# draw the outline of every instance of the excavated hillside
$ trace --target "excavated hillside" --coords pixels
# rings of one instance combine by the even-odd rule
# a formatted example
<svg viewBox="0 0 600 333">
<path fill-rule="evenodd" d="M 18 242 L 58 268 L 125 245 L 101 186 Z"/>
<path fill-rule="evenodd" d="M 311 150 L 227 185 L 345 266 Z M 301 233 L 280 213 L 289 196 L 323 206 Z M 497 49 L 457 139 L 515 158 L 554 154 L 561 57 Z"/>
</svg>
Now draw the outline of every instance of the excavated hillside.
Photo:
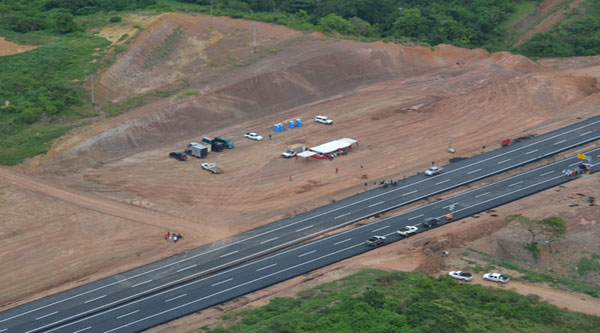
<svg viewBox="0 0 600 333">
<path fill-rule="evenodd" d="M 256 23 L 257 50 L 253 50 L 253 22 L 217 17 L 172 13 L 144 19 L 141 31 L 131 38 L 129 46 L 99 77 L 98 98 L 102 103 L 123 101 L 135 95 L 152 95 L 146 104 L 115 117 L 76 130 L 55 143 L 50 151 L 10 170 L 36 175 L 43 183 L 0 173 L 6 181 L 0 182 L 0 216 L 8 217 L 0 232 L 0 253 L 19 248 L 19 265 L 15 268 L 7 256 L 0 258 L 0 265 L 14 268 L 0 272 L 0 279 L 12 287 L 0 296 L 0 304 L 33 297 L 113 273 L 230 236 L 277 219 L 317 207 L 365 189 L 363 174 L 371 181 L 415 175 L 433 162 L 444 164 L 453 157 L 467 157 L 500 146 L 501 140 L 539 134 L 597 114 L 600 103 L 600 64 L 590 59 L 557 61 L 547 65 L 505 52 L 490 54 L 482 50 L 468 50 L 445 45 L 430 48 L 342 40 L 316 33 L 307 34 L 264 23 Z M 292 144 L 317 145 L 346 136 L 358 140 L 361 148 L 332 160 L 299 161 L 282 159 L 279 154 Z M 237 148 L 220 153 L 210 153 L 206 160 L 192 159 L 184 163 L 168 158 L 169 151 L 181 151 L 189 142 L 219 135 L 232 138 Z M 299 118 L 305 122 L 303 127 L 272 133 L 273 124 Z M 183 232 L 185 239 L 175 247 L 161 240 L 166 231 Z M 201 162 L 217 162 L 226 172 L 213 176 L 199 167 Z M 320 114 L 328 116 L 336 122 L 331 126 L 319 125 L 311 119 Z M 256 131 L 267 139 L 260 142 L 244 139 L 243 133 Z M 457 152 L 454 156 L 446 152 L 451 139 Z M 113 40 L 121 39 L 115 31 L 110 31 Z M 175 92 L 166 97 L 157 91 Z M 55 270 L 58 261 L 63 269 Z"/>
</svg>

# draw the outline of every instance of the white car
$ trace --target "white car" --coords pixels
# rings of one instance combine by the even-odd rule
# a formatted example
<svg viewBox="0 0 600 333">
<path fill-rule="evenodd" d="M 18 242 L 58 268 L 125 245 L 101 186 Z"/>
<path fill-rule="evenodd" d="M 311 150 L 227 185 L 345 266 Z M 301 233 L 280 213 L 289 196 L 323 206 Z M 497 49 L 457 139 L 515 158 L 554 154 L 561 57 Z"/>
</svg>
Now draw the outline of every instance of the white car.
<svg viewBox="0 0 600 333">
<path fill-rule="evenodd" d="M 386 241 L 386 237 L 384 236 L 373 236 L 366 241 L 366 244 L 370 246 L 375 246 L 383 243 Z"/>
<path fill-rule="evenodd" d="M 506 283 L 510 281 L 509 277 L 506 276 L 499 273 L 487 273 L 483 275 L 483 279 L 485 280 L 502 283 Z"/>
<path fill-rule="evenodd" d="M 443 168 L 438 166 L 432 166 L 432 167 L 426 170 L 425 173 L 428 176 L 432 176 L 440 174 L 443 170 Z"/>
<path fill-rule="evenodd" d="M 471 273 L 459 271 L 452 271 L 448 273 L 449 276 L 453 278 L 467 282 L 469 282 L 471 281 L 473 277 L 472 277 Z"/>
<path fill-rule="evenodd" d="M 244 135 L 245 137 L 250 139 L 259 141 L 263 140 L 263 137 L 256 133 L 252 132 L 250 133 L 245 133 Z"/>
<path fill-rule="evenodd" d="M 316 116 L 315 119 L 316 122 L 328 125 L 332 125 L 333 123 L 334 122 L 330 119 L 328 117 L 319 115 L 320 116 Z"/>
<path fill-rule="evenodd" d="M 414 226 L 405 226 L 397 231 L 397 233 L 401 236 L 406 236 L 417 232 L 418 228 Z"/>
</svg>

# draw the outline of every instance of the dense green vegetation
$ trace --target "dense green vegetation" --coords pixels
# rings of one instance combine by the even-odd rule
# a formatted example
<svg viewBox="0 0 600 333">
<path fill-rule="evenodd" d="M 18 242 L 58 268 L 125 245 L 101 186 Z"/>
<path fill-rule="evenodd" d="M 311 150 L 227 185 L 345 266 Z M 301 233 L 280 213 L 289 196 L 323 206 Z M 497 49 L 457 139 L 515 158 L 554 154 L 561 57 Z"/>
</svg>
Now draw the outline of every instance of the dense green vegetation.
<svg viewBox="0 0 600 333">
<path fill-rule="evenodd" d="M 576 10 L 564 21 L 552 27 L 549 31 L 537 34 L 530 40 L 513 51 L 524 54 L 531 57 L 559 57 L 582 56 L 596 55 L 600 54 L 600 1 L 596 0 L 588 0 Z"/>
<path fill-rule="evenodd" d="M 62 134 L 78 119 L 92 115 L 89 111 L 89 92 L 83 88 L 85 78 L 97 70 L 99 62 L 91 61 L 101 57 L 108 42 L 92 36 L 88 30 L 111 24 L 120 24 L 122 11 L 149 9 L 158 12 L 177 10 L 207 13 L 211 12 L 211 0 L 0 0 L 0 36 L 19 43 L 41 46 L 27 53 L 0 58 L 0 142 L 4 148 L 0 154 L 0 164 L 14 164 L 44 151 L 51 140 Z M 509 27 L 542 0 L 478 0 L 472 1 L 442 0 L 220 0 L 213 2 L 212 12 L 216 15 L 225 15 L 275 23 L 306 31 L 320 30 L 362 40 L 382 40 L 392 42 L 408 42 L 427 45 L 446 43 L 469 48 L 482 47 L 492 51 L 508 49 L 512 39 L 507 37 Z M 566 21 L 547 32 L 536 36 L 513 51 L 533 57 L 587 55 L 600 54 L 600 0 L 586 0 L 579 11 L 575 11 Z M 150 57 L 145 65 L 150 68 L 162 60 L 182 33 L 178 30 Z M 143 103 L 143 97 L 115 105 L 107 105 L 105 114 L 110 116 L 125 112 L 127 108 Z M 104 59 L 103 62 L 107 67 L 112 59 Z"/>
<path fill-rule="evenodd" d="M 241 312 L 224 317 L 226 327 L 211 331 L 220 333 L 231 332 L 488 332 L 492 331 L 547 332 L 569 331 L 578 332 L 600 332 L 600 318 L 567 311 L 542 302 L 535 295 L 523 296 L 509 290 L 461 283 L 444 276 L 434 278 L 416 273 L 390 272 L 375 270 L 365 270 L 346 278 L 319 286 L 313 289 L 302 292 L 296 298 L 277 298 L 261 308 Z"/>
</svg>

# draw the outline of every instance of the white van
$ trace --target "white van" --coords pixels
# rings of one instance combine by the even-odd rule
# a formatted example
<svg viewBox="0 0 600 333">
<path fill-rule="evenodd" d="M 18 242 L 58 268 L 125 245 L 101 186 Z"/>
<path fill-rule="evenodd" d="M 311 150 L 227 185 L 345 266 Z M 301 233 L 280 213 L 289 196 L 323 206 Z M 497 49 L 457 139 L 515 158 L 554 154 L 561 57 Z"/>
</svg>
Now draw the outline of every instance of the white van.
<svg viewBox="0 0 600 333">
<path fill-rule="evenodd" d="M 315 119 L 316 122 L 324 124 L 331 125 L 333 124 L 333 121 L 330 119 L 328 117 L 319 115 L 320 116 L 316 116 Z"/>
</svg>

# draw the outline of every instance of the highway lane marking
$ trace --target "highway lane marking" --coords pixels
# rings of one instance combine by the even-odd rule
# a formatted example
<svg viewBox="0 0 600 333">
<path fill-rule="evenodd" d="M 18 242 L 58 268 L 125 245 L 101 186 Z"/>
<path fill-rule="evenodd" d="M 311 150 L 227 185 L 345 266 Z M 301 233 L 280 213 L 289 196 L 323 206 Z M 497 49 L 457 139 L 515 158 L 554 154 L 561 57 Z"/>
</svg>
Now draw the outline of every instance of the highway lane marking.
<svg viewBox="0 0 600 333">
<path fill-rule="evenodd" d="M 510 158 L 505 160 L 504 160 L 497 163 L 498 164 L 502 164 L 511 160 Z"/>
<path fill-rule="evenodd" d="M 351 238 L 347 238 L 347 239 L 340 241 L 337 242 L 332 245 L 338 245 L 351 240 Z"/>
<path fill-rule="evenodd" d="M 72 332 L 75 333 L 79 333 L 87 330 L 91 328 L 92 328 L 92 326 L 88 326 L 88 327 Z"/>
<path fill-rule="evenodd" d="M 546 172 L 542 174 L 540 174 L 540 178 L 541 177 L 545 176 L 554 172 L 554 170 L 551 171 L 547 172 Z"/>
<path fill-rule="evenodd" d="M 256 270 L 257 272 L 260 271 L 273 267 L 277 265 L 277 263 L 275 263 L 258 269 Z"/>
<path fill-rule="evenodd" d="M 187 293 L 185 293 L 180 295 L 179 295 L 175 297 L 170 298 L 164 301 L 165 302 L 169 302 L 180 298 L 183 297 L 187 296 Z"/>
<path fill-rule="evenodd" d="M 118 309 L 122 307 L 129 306 L 147 299 L 153 298 L 172 291 L 224 274 L 230 271 L 224 271 L 202 279 L 151 295 L 111 309 L 90 316 L 58 327 L 47 331 L 51 332 L 61 328 L 69 326 L 74 324 Z M 267 258 L 261 259 L 251 263 L 241 265 L 231 271 L 245 267 L 252 264 L 282 255 L 290 252 L 295 251 L 319 242 L 328 240 L 334 237 L 338 237 L 343 234 L 351 232 L 357 229 L 369 226 L 368 224 L 357 228 L 341 232 L 332 236 L 323 238 L 312 243 L 307 243 L 289 250 L 283 251 Z M 488 184 L 476 189 L 470 190 L 462 194 L 463 195 L 491 186 L 507 182 L 515 178 L 521 177 L 538 170 L 532 170 L 508 178 L 496 183 Z M 150 292 L 190 279 L 190 278 L 204 274 L 206 270 L 162 285 L 148 291 Z M 145 294 L 139 293 L 125 298 L 106 305 L 108 306 Z M 428 207 L 453 198 L 449 198 L 412 210 L 414 211 Z M 60 323 L 61 320 L 27 332 L 28 333 Z M 566 159 L 546 165 L 547 167 L 562 163 L 570 159 Z M 101 307 L 86 311 L 78 315 L 84 315 L 102 308 Z M 393 216 L 373 223 L 379 223 L 396 217 Z M 326 232 L 336 228 L 339 226 L 334 226 L 323 230 Z M 79 316 L 75 315 L 62 320 L 63 322 Z M 309 236 L 321 234 L 321 232 L 316 232 Z M 247 256 L 239 260 L 244 260 L 253 256 Z M 260 254 L 269 251 L 269 249 L 257 253 Z M 295 241 L 291 241 L 283 245 L 289 245 Z M 597 149 L 586 152 L 589 153 L 595 152 Z M 521 181 L 512 185 L 516 185 L 524 181 Z M 414 226 L 422 225 L 420 223 Z M 218 267 L 226 266 L 225 264 Z M 413 211 L 409 211 L 407 214 Z"/>
<path fill-rule="evenodd" d="M 302 257 L 313 253 L 317 251 L 315 250 L 314 250 L 298 255 L 298 257 Z"/>
<path fill-rule="evenodd" d="M 376 232 L 387 228 L 391 226 L 389 225 L 385 226 L 384 226 L 374 230 L 371 232 Z"/>
<path fill-rule="evenodd" d="M 371 225 L 362 225 L 354 229 L 344 231 L 334 235 L 317 240 L 311 243 L 307 243 L 299 246 L 256 261 L 238 266 L 228 271 L 223 271 L 207 277 L 175 287 L 171 289 L 167 290 L 138 299 L 126 304 L 121 305 L 114 308 L 99 312 L 90 316 L 54 328 L 47 331 L 50 332 L 93 318 L 148 299 L 154 298 L 166 293 L 172 292 L 215 277 L 238 270 L 251 265 L 277 257 L 293 251 L 297 251 L 305 247 L 310 246 L 323 241 L 327 241 L 334 237 L 338 237 L 342 235 Z M 519 177 L 523 177 L 528 174 L 538 170 L 531 170 L 518 175 L 513 176 L 496 183 L 485 185 L 477 189 L 470 190 L 460 195 L 464 195 L 488 187 L 506 182 Z M 154 288 L 151 291 L 162 289 L 171 284 L 175 284 L 186 280 L 192 277 L 204 274 L 204 272 L 200 272 Z M 447 198 L 431 204 L 406 212 L 406 214 L 438 204 L 443 201 L 456 198 Z M 123 301 L 143 295 L 145 293 L 139 293 L 114 302 L 105 306 L 110 306 L 119 302 Z M 30 333 L 59 323 L 59 321 L 31 330 L 25 333 Z M 82 312 L 80 315 L 84 315 L 91 312 L 101 309 L 101 307 Z M 385 219 L 377 221 L 371 224 L 380 223 L 397 217 L 392 216 Z M 569 159 L 559 161 L 549 164 L 545 167 L 556 165 L 564 162 Z M 348 248 L 340 250 L 341 251 L 364 244 L 362 242 Z M 66 321 L 78 317 L 75 315 L 61 321 Z M 157 315 L 153 315 L 144 319 L 155 317 Z M 423 223 L 419 223 L 414 226 L 421 226 Z M 303 263 L 304 264 L 313 261 L 313 259 Z M 597 149 L 587 152 L 590 153 L 596 151 Z M 124 326 L 124 327 L 131 325 L 131 323 Z M 197 302 L 194 301 L 187 305 Z M 321 233 L 313 233 L 316 235 Z M 337 253 L 336 251 L 330 255 Z M 167 310 L 165 313 L 171 310 Z M 521 183 L 522 181 L 515 184 Z"/>
<path fill-rule="evenodd" d="M 487 193 L 480 194 L 475 196 L 474 198 L 478 198 L 489 194 L 492 192 L 485 192 Z"/>
<path fill-rule="evenodd" d="M 386 201 L 382 201 L 374 204 L 372 204 L 368 206 L 369 208 L 372 207 L 379 205 L 384 203 Z"/>
<path fill-rule="evenodd" d="M 402 194 L 402 196 L 405 196 L 418 192 L 418 190 L 416 190 Z"/>
<path fill-rule="evenodd" d="M 521 183 L 523 183 L 523 181 L 521 181 L 508 185 L 510 187 L 515 186 Z"/>
<path fill-rule="evenodd" d="M 553 145 L 557 145 L 565 142 L 568 140 L 562 140 L 560 141 L 559 141 L 553 144 Z"/>
<path fill-rule="evenodd" d="M 130 286 L 132 287 L 130 288 L 132 288 L 148 283 L 154 280 L 148 280 L 143 282 Z"/>
<path fill-rule="evenodd" d="M 271 241 L 278 239 L 280 237 L 276 237 L 260 242 L 260 244 L 264 244 Z"/>
<path fill-rule="evenodd" d="M 482 170 L 480 167 L 479 169 L 473 170 L 467 173 L 468 174 L 472 174 L 476 172 L 478 172 Z"/>
<path fill-rule="evenodd" d="M 434 184 L 437 185 L 450 181 L 450 179 L 446 179 L 446 180 L 441 181 L 437 183 Z"/>
<path fill-rule="evenodd" d="M 233 280 L 233 278 L 230 278 L 225 280 L 212 284 L 211 285 L 211 286 L 215 286 L 228 282 Z"/>
<path fill-rule="evenodd" d="M 444 208 L 442 209 L 449 208 L 451 206 L 456 205 L 459 203 L 457 202 L 455 203 L 454 203 L 447 205 L 441 208 Z M 476 188 L 475 190 L 477 190 Z M 466 193 L 468 193 L 467 191 Z"/>
<path fill-rule="evenodd" d="M 3 332 L 8 330 L 8 328 L 4 328 L 6 329 L 1 329 L 0 332 Z"/>
<path fill-rule="evenodd" d="M 234 254 L 240 251 L 237 250 L 232 252 L 219 256 L 222 257 L 220 258 L 224 257 Z"/>
<path fill-rule="evenodd" d="M 417 215 L 410 218 L 407 219 L 410 220 L 411 220 L 424 216 L 424 214 L 419 214 L 421 215 Z"/>
<path fill-rule="evenodd" d="M 36 320 L 39 320 L 53 315 L 59 312 L 57 311 L 50 313 L 36 318 Z"/>
<path fill-rule="evenodd" d="M 243 283 L 214 293 L 189 302 L 170 309 L 165 310 L 160 312 L 137 320 L 106 331 L 103 333 L 109 333 L 135 324 L 166 313 L 188 306 L 195 303 L 203 301 L 206 299 L 244 286 L 270 277 L 296 268 L 313 262 L 329 256 L 335 255 L 341 252 L 346 251 L 359 246 L 363 246 L 363 242 L 353 245 L 349 247 L 338 250 L 326 255 L 303 262 L 281 270 Z"/>
<path fill-rule="evenodd" d="M 312 227 L 314 227 L 314 225 L 309 225 L 311 226 L 304 227 L 300 229 L 296 230 L 296 232 L 298 232 L 308 229 Z"/>
<path fill-rule="evenodd" d="M 535 149 L 533 150 L 525 153 L 523 154 L 528 155 L 536 152 L 540 149 Z"/>
<path fill-rule="evenodd" d="M 103 295 L 98 297 L 85 301 L 84 304 L 86 304 L 92 302 L 96 300 L 101 299 L 107 296 L 108 295 Z"/>
<path fill-rule="evenodd" d="M 121 319 L 122 318 L 136 313 L 140 311 L 141 310 L 137 310 L 133 311 L 129 313 L 116 317 L 117 319 Z"/>
<path fill-rule="evenodd" d="M 589 134 L 593 132 L 594 131 L 590 131 L 580 134 L 580 136 L 584 136 Z"/>
<path fill-rule="evenodd" d="M 352 213 L 350 212 L 343 214 L 336 217 L 333 219 L 338 219 L 349 215 Z"/>
<path fill-rule="evenodd" d="M 173 265 L 205 255 L 210 253 L 242 242 L 247 241 L 265 234 L 277 231 L 284 228 L 342 209 L 373 198 L 400 190 L 409 186 L 414 186 L 430 179 L 430 177 L 422 180 L 406 185 L 394 190 L 372 196 L 326 212 L 321 213 L 317 215 L 305 218 L 289 224 L 284 225 L 254 236 L 236 241 L 220 247 L 182 259 L 178 261 L 155 268 L 102 286 L 44 305 L 4 319 L 0 320 L 0 323 L 58 304 L 111 286 L 144 275 L 149 274 L 155 271 L 167 268 Z M 514 153 L 518 151 L 553 139 L 596 124 L 600 122 L 599 120 L 553 135 L 549 137 L 515 149 L 504 152 L 459 168 L 447 171 L 446 174 L 458 171 L 471 166 L 485 162 L 509 154 Z M 570 146 L 561 148 L 563 150 L 580 145 L 576 143 Z M 550 154 L 556 153 L 558 151 L 552 151 Z M 506 169 L 495 172 L 498 173 L 506 170 Z M 464 185 L 459 183 L 457 186 Z M 527 161 L 523 163 L 531 162 Z"/>
<path fill-rule="evenodd" d="M 181 272 L 195 267 L 198 265 L 196 264 L 190 266 L 177 270 L 177 272 Z"/>
</svg>

